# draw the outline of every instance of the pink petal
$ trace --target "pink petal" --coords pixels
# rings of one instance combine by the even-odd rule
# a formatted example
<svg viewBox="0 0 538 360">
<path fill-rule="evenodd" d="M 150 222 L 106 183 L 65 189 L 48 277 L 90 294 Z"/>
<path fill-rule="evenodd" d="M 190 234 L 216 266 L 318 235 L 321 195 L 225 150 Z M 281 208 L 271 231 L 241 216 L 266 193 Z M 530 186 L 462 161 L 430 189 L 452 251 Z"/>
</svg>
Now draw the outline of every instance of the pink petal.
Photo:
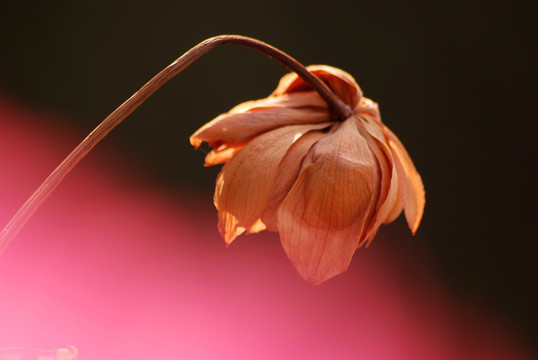
<svg viewBox="0 0 538 360">
<path fill-rule="evenodd" d="M 219 214 L 219 229 L 227 244 L 231 243 L 235 237 L 247 230 L 254 232 L 262 228 L 261 224 L 257 223 L 265 207 L 274 179 L 277 174 L 278 165 L 290 146 L 303 134 L 308 131 L 330 126 L 330 123 L 310 125 L 293 125 L 281 127 L 258 136 L 250 142 L 233 158 L 227 162 L 218 176 L 214 200 Z"/>
<path fill-rule="evenodd" d="M 302 277 L 311 283 L 318 284 L 346 270 L 353 254 L 364 234 L 365 227 L 372 218 L 375 207 L 375 200 L 379 192 L 379 184 L 377 162 L 366 141 L 359 133 L 353 118 L 343 122 L 334 133 L 323 138 L 309 151 L 305 158 L 302 169 L 296 182 L 277 211 L 277 225 L 283 246 L 288 256 Z"/>
</svg>

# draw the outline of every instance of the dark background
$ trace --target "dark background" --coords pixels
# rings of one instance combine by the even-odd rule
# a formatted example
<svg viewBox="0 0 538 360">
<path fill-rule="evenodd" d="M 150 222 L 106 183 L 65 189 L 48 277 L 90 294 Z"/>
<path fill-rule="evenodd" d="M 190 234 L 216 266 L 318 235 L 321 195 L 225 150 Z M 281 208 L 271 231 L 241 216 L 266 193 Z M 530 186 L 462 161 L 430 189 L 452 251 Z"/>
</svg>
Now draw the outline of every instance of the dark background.
<svg viewBox="0 0 538 360">
<path fill-rule="evenodd" d="M 319 63 L 340 67 L 354 76 L 367 97 L 379 102 L 384 122 L 399 136 L 411 155 L 425 182 L 427 199 L 424 220 L 415 239 L 407 239 L 428 249 L 449 290 L 488 305 L 506 321 L 519 327 L 528 344 L 532 343 L 538 325 L 536 266 L 536 233 L 530 229 L 536 222 L 536 133 L 535 88 L 536 3 L 517 1 L 439 1 L 417 2 L 392 1 L 316 2 L 267 1 L 185 2 L 175 1 L 100 1 L 84 2 L 0 2 L 0 91 L 27 106 L 62 115 L 50 125 L 74 128 L 82 137 L 152 76 L 198 42 L 218 34 L 235 33 L 259 38 L 291 54 L 304 64 Z M 147 171 L 147 180 L 164 187 L 192 189 L 211 199 L 217 168 L 206 169 L 201 166 L 204 154 L 192 150 L 187 137 L 204 123 L 242 101 L 266 97 L 286 71 L 263 56 L 246 49 L 229 46 L 215 50 L 166 85 L 105 140 L 100 149 L 118 149 Z M 399 231 L 406 231 L 402 217 L 392 226 Z M 406 244 L 397 245 L 402 252 Z"/>
</svg>

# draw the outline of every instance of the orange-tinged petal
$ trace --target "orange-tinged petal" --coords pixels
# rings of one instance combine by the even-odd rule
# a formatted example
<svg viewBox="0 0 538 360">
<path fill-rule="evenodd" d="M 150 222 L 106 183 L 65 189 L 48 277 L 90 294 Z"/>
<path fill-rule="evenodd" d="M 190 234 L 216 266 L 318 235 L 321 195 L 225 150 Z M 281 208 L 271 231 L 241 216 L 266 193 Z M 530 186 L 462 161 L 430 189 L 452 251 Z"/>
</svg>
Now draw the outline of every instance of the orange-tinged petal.
<svg viewBox="0 0 538 360">
<path fill-rule="evenodd" d="M 236 155 L 248 142 L 236 144 L 231 144 L 227 143 L 222 145 L 208 153 L 205 158 L 205 166 L 211 166 L 224 163 L 228 161 Z"/>
<path fill-rule="evenodd" d="M 273 231 L 277 231 L 277 212 L 278 208 L 295 182 L 301 169 L 301 165 L 305 156 L 312 146 L 328 134 L 324 131 L 317 130 L 310 131 L 302 136 L 293 143 L 280 163 L 277 171 L 278 175 L 275 179 L 269 196 L 267 204 L 261 218 L 266 225 L 268 230 Z"/>
<path fill-rule="evenodd" d="M 379 196 L 375 199 L 376 203 L 375 208 L 375 215 L 367 226 L 366 235 L 363 240 L 370 243 L 382 223 L 390 211 L 394 207 L 394 203 L 397 199 L 398 189 L 397 182 L 391 178 L 394 172 L 391 152 L 388 145 L 378 140 L 377 135 L 384 137 L 380 124 L 360 116 L 356 118 L 358 131 L 363 136 L 372 152 L 376 158 L 379 170 L 379 177 L 380 185 Z M 359 246 L 363 244 L 362 240 Z"/>
<path fill-rule="evenodd" d="M 241 143 L 259 134 L 284 125 L 301 124 L 312 124 L 330 121 L 330 116 L 326 104 L 315 91 L 300 93 L 288 94 L 281 96 L 271 96 L 265 99 L 255 101 L 251 101 L 238 105 L 227 113 L 221 115 L 203 126 L 190 137 L 191 144 L 196 148 L 204 141 L 208 142 L 213 148 L 223 142 L 230 142 Z"/>
<path fill-rule="evenodd" d="M 400 214 L 402 209 L 399 195 L 398 178 L 397 172 L 393 167 L 388 175 L 389 175 L 388 179 L 385 179 L 383 183 L 387 181 L 389 182 L 388 191 L 378 202 L 375 215 L 374 221 L 365 239 L 369 246 L 381 224 L 386 224 L 391 222 Z M 400 205 L 399 209 L 395 214 L 395 210 Z"/>
<path fill-rule="evenodd" d="M 358 132 L 354 119 L 348 119 L 339 126 L 334 133 L 323 138 L 312 147 L 305 157 L 302 169 L 296 182 L 280 206 L 277 213 L 277 225 L 283 246 L 288 256 L 302 277 L 311 283 L 318 284 L 346 270 L 353 254 L 364 234 L 365 227 L 372 217 L 379 186 L 377 162 L 366 141 Z"/>
<path fill-rule="evenodd" d="M 286 94 L 272 95 L 266 98 L 258 100 L 247 101 L 236 106 L 229 111 L 235 113 L 244 112 L 258 109 L 256 108 L 275 107 L 300 108 L 305 107 L 315 107 L 323 109 L 327 109 L 327 104 L 316 91 L 310 90 L 312 91 L 295 92 L 291 94 Z"/>
<path fill-rule="evenodd" d="M 406 150 L 395 134 L 385 127 L 385 132 L 389 140 L 389 145 L 393 153 L 395 165 L 398 175 L 399 189 L 406 218 L 413 235 L 416 231 L 420 223 L 423 213 L 425 202 L 425 193 L 423 184 L 420 176 Z"/>
<path fill-rule="evenodd" d="M 258 219 L 248 230 L 247 228 L 247 233 L 256 233 L 265 230 L 266 228 L 265 224 L 263 223 L 261 219 Z"/>
<path fill-rule="evenodd" d="M 279 230 L 282 244 L 289 258 L 302 278 L 312 284 L 317 285 L 347 270 L 359 242 L 359 235 L 364 227 L 363 218 L 359 219 L 349 227 L 338 230 L 306 226 L 298 220 L 298 214 L 288 214 L 283 220 L 279 220 L 279 227 L 285 231 Z M 300 209 L 294 209 L 295 213 Z"/>
<path fill-rule="evenodd" d="M 387 161 L 391 168 L 390 189 L 386 197 L 381 196 L 380 200 L 382 203 L 377 212 L 376 218 L 380 223 L 387 224 L 393 221 L 399 216 L 403 209 L 402 201 L 399 189 L 398 173 L 395 168 L 394 161 L 394 156 L 389 144 L 389 140 L 386 134 L 386 126 L 382 123 L 377 103 L 367 98 L 362 97 L 360 104 L 354 111 L 363 121 L 362 123 L 370 135 L 377 140 L 378 147 L 383 150 Z M 376 231 L 374 231 L 368 236 L 371 242 Z"/>
<path fill-rule="evenodd" d="M 358 85 L 351 75 L 344 71 L 327 65 L 312 65 L 307 67 L 307 69 L 321 80 L 341 99 L 347 104 L 353 108 L 359 103 L 362 93 Z M 278 95 L 286 93 L 293 93 L 297 91 L 311 90 L 311 86 L 305 82 L 295 73 L 289 73 L 282 78 L 277 88 L 273 93 L 274 95 Z"/>
<path fill-rule="evenodd" d="M 380 115 L 378 104 L 367 98 L 362 97 L 360 103 L 354 110 L 354 114 L 362 120 L 369 133 L 382 143 L 386 143 L 386 138 L 382 130 L 383 126 Z"/>
<path fill-rule="evenodd" d="M 303 134 L 308 131 L 330 126 L 331 122 L 326 124 L 300 125 L 293 125 L 281 127 L 265 133 L 255 138 L 251 141 L 229 161 L 225 165 L 218 176 L 214 200 L 218 211 L 219 219 L 219 229 L 227 244 L 231 243 L 236 236 L 248 229 L 252 232 L 262 228 L 257 222 L 265 207 L 280 162 L 291 145 Z"/>
<path fill-rule="evenodd" d="M 403 205 L 400 192 L 399 191 L 398 185 L 396 186 L 398 189 L 397 194 L 397 198 L 392 209 L 387 216 L 383 223 L 384 224 L 388 224 L 395 220 L 401 213 L 403 209 Z M 397 171 L 394 171 L 393 179 L 390 181 L 398 183 L 398 178 Z"/>
</svg>

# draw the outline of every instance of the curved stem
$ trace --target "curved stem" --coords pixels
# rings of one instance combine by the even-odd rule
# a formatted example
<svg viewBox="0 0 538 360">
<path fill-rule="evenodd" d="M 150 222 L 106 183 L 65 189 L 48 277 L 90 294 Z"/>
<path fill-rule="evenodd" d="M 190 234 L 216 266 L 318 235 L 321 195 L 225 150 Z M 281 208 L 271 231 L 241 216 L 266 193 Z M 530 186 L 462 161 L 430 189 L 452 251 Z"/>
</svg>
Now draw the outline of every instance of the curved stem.
<svg viewBox="0 0 538 360">
<path fill-rule="evenodd" d="M 327 103 L 330 110 L 335 116 L 343 120 L 349 117 L 351 113 L 351 109 L 332 93 L 328 87 L 293 58 L 281 51 L 265 43 L 255 39 L 236 35 L 222 35 L 205 40 L 188 51 L 156 75 L 139 90 L 115 110 L 96 127 L 62 162 L 47 178 L 22 206 L 0 234 L 0 255 L 4 252 L 8 245 L 38 208 L 48 197 L 64 178 L 89 152 L 99 142 L 114 128 L 119 124 L 158 89 L 169 80 L 181 72 L 196 60 L 209 51 L 221 45 L 228 44 L 236 44 L 256 50 L 276 60 L 290 70 L 297 73 L 303 80 L 311 85 Z"/>
</svg>

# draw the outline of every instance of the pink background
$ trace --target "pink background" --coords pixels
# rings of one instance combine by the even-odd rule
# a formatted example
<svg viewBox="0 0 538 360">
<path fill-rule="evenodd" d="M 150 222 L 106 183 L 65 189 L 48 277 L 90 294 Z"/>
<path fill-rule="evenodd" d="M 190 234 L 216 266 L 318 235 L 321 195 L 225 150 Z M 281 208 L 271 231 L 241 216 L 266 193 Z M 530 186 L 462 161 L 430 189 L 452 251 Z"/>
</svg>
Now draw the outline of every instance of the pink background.
<svg viewBox="0 0 538 360">
<path fill-rule="evenodd" d="M 474 359 L 525 359 L 530 357 L 518 339 L 518 333 L 497 310 L 484 303 L 447 291 L 440 281 L 427 250 L 419 247 L 402 225 L 382 231 L 371 247 L 357 251 L 349 271 L 319 286 L 310 286 L 299 277 L 283 252 L 276 233 L 265 233 L 240 237 L 228 249 L 218 234 L 211 194 L 194 194 L 181 189 L 161 189 L 144 180 L 143 172 L 127 154 L 116 154 L 110 146 L 98 148 L 70 175 L 32 219 L 0 260 L 0 347 L 17 346 L 43 348 L 78 347 L 80 359 Z M 22 203 L 49 173 L 85 135 L 54 127 L 52 117 L 27 110 L 3 97 L 0 101 L 0 225 L 4 225 Z M 187 141 L 187 133 L 177 141 Z"/>
</svg>

